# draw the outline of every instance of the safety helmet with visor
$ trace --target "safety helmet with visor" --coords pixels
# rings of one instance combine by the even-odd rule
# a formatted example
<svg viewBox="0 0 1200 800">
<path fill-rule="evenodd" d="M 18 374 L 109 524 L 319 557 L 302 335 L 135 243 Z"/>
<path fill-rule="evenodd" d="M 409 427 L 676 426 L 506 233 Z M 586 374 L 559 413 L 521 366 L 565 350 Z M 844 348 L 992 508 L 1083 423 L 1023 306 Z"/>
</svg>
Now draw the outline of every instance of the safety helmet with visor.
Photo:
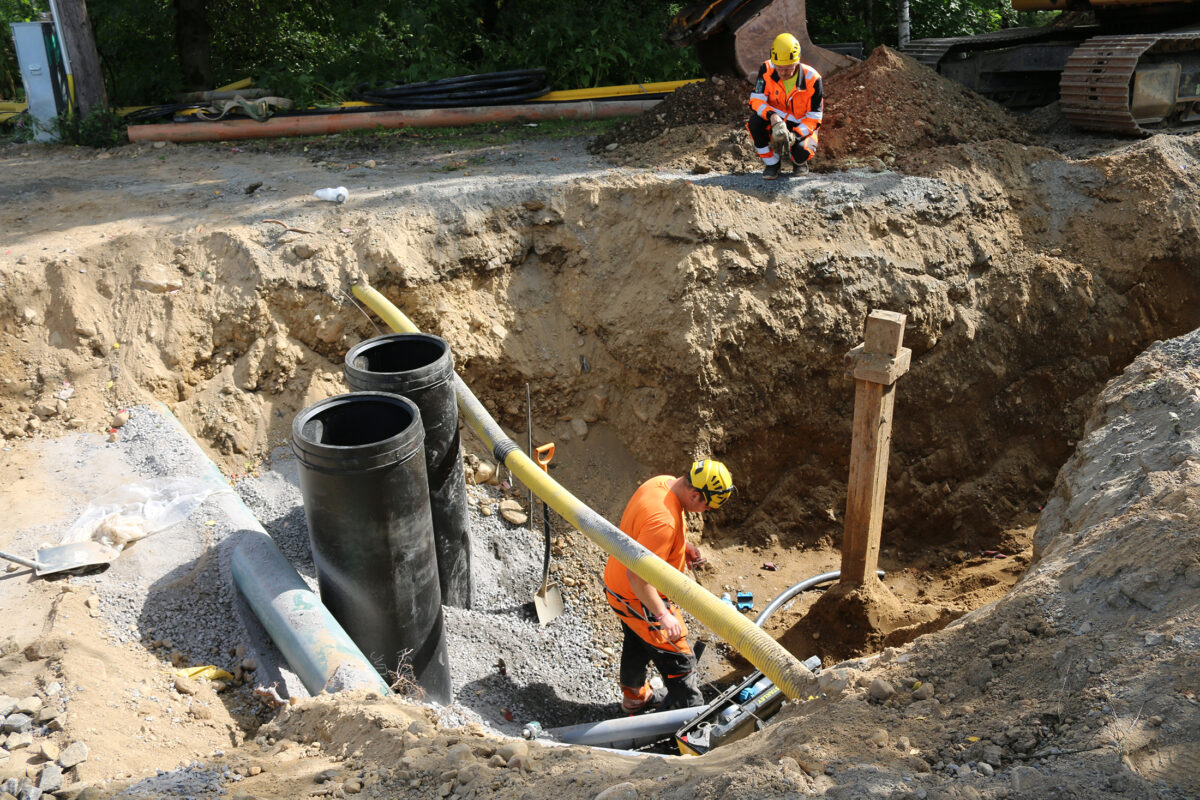
<svg viewBox="0 0 1200 800">
<path fill-rule="evenodd" d="M 717 509 L 730 497 L 735 490 L 730 472 L 726 466 L 721 462 L 709 459 L 696 460 L 692 465 L 688 475 L 690 485 L 704 496 L 706 503 L 710 509 Z"/>
</svg>

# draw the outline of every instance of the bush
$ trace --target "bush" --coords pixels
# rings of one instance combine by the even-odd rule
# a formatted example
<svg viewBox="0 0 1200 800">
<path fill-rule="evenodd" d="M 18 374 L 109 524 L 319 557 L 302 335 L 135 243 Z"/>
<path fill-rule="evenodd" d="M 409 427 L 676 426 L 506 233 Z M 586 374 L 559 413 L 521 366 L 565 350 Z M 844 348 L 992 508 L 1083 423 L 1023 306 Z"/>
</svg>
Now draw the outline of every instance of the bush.
<svg viewBox="0 0 1200 800">
<path fill-rule="evenodd" d="M 96 109 L 83 118 L 76 114 L 63 114 L 56 118 L 53 126 L 60 143 L 64 144 L 98 148 L 112 147 L 126 142 L 125 123 L 117 114 L 110 110 L 102 110 Z"/>
</svg>

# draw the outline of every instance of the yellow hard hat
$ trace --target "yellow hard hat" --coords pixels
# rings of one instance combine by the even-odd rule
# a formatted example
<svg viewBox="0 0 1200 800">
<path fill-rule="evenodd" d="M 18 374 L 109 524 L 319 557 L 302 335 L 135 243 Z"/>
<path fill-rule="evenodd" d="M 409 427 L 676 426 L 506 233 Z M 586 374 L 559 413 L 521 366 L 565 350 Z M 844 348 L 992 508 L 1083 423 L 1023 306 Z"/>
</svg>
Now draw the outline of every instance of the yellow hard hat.
<svg viewBox="0 0 1200 800">
<path fill-rule="evenodd" d="M 801 48 L 798 40 L 791 33 L 781 33 L 774 39 L 771 50 L 771 61 L 776 66 L 786 66 L 799 63 L 801 54 Z"/>
<path fill-rule="evenodd" d="M 703 494 L 709 509 L 715 509 L 721 506 L 731 495 L 735 490 L 730 472 L 724 464 L 718 461 L 707 459 L 693 462 L 689 474 L 689 481 L 691 486 Z"/>
</svg>

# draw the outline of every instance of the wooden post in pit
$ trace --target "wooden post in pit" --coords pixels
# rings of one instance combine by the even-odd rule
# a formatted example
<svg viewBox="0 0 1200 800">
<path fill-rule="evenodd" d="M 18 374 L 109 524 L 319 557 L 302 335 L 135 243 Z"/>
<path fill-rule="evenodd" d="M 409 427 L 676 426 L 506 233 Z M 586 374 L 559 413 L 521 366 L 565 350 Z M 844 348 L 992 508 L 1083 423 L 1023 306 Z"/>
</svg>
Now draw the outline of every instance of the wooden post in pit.
<svg viewBox="0 0 1200 800">
<path fill-rule="evenodd" d="M 906 315 L 873 309 L 866 322 L 864 341 L 846 355 L 846 372 L 855 379 L 856 387 L 847 505 L 842 552 L 840 583 L 845 586 L 860 586 L 869 579 L 874 579 L 878 564 L 887 470 L 890 448 L 896 380 L 908 371 L 911 361 L 911 349 L 902 347 Z"/>
</svg>

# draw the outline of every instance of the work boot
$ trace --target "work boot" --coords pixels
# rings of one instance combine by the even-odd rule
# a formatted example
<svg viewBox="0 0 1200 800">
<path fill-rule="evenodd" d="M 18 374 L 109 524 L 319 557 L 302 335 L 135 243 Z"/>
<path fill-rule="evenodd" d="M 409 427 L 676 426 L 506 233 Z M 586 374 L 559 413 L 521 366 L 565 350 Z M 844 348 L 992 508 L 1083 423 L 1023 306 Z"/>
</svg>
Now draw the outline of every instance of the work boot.
<svg viewBox="0 0 1200 800">
<path fill-rule="evenodd" d="M 774 180 L 778 178 L 780 174 L 781 162 L 775 162 L 777 163 L 765 165 L 762 175 L 764 180 Z"/>
<path fill-rule="evenodd" d="M 662 705 L 662 710 L 696 707 L 706 705 L 700 688 L 698 676 L 694 671 L 686 675 L 668 678 L 664 681 L 667 691 L 666 701 Z"/>
<path fill-rule="evenodd" d="M 661 709 L 667 698 L 667 690 L 661 687 L 657 688 L 651 687 L 649 698 L 640 702 L 625 697 L 621 703 L 622 713 L 631 716 L 655 712 Z"/>
<path fill-rule="evenodd" d="M 807 174 L 810 170 L 807 161 L 799 163 L 794 163 L 792 173 L 795 175 Z"/>
</svg>

